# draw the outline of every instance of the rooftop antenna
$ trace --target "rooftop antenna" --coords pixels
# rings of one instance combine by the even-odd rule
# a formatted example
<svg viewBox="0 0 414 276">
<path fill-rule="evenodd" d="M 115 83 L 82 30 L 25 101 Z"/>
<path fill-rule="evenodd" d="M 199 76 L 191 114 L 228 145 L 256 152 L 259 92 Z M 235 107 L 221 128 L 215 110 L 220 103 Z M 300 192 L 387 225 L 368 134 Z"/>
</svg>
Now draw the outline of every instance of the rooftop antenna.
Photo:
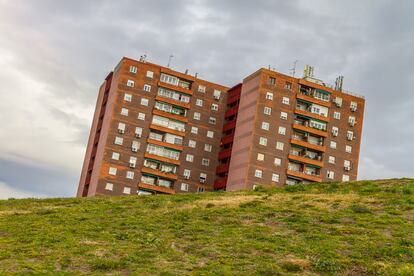
<svg viewBox="0 0 414 276">
<path fill-rule="evenodd" d="M 290 70 L 292 73 L 292 77 L 295 77 L 296 69 L 296 67 L 298 60 L 295 60 L 293 64 L 293 68 L 290 69 Z"/>
<path fill-rule="evenodd" d="M 169 69 L 171 61 L 174 56 L 171 54 L 169 57 L 167 66 Z"/>
<path fill-rule="evenodd" d="M 147 55 L 145 52 L 144 55 L 141 55 L 139 61 L 141 62 L 145 62 L 147 57 Z"/>
<path fill-rule="evenodd" d="M 304 74 L 304 78 L 308 77 L 313 78 L 314 74 L 313 76 L 314 68 L 312 66 L 306 65 L 305 64 Z"/>
<path fill-rule="evenodd" d="M 335 90 L 340 91 L 342 91 L 343 81 L 344 77 L 342 76 L 338 76 L 335 81 Z"/>
<path fill-rule="evenodd" d="M 195 73 L 195 78 L 199 77 L 198 76 L 198 72 Z"/>
<path fill-rule="evenodd" d="M 271 65 L 269 63 L 268 68 L 268 70 L 271 70 Z"/>
<path fill-rule="evenodd" d="M 188 71 L 190 70 L 186 69 L 185 72 L 185 74 L 188 74 Z"/>
</svg>

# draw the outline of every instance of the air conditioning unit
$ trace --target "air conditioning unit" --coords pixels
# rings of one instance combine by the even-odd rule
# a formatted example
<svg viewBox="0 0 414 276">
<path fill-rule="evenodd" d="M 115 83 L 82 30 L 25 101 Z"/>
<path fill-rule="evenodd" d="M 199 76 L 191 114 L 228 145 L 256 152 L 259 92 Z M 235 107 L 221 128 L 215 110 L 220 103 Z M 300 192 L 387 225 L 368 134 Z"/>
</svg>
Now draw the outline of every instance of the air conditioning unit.
<svg viewBox="0 0 414 276">
<path fill-rule="evenodd" d="M 135 133 L 135 137 L 137 138 L 141 138 L 141 134 L 139 133 Z"/>
<path fill-rule="evenodd" d="M 206 179 L 200 178 L 200 183 L 205 183 L 206 181 Z"/>
<path fill-rule="evenodd" d="M 136 163 L 131 163 L 130 161 L 129 166 L 131 168 L 135 168 L 136 167 Z"/>
<path fill-rule="evenodd" d="M 184 179 L 190 179 L 190 176 L 188 175 L 184 175 Z"/>
<path fill-rule="evenodd" d="M 350 120 L 349 125 L 353 127 L 355 124 L 355 122 L 351 121 Z"/>
<path fill-rule="evenodd" d="M 350 166 L 346 166 L 343 168 L 347 171 L 350 171 L 351 169 L 351 167 Z"/>
<path fill-rule="evenodd" d="M 124 134 L 125 132 L 125 130 L 123 129 L 118 129 L 118 131 L 120 134 Z"/>
<path fill-rule="evenodd" d="M 214 95 L 214 99 L 217 100 L 221 99 L 220 98 L 220 95 Z"/>
<path fill-rule="evenodd" d="M 353 137 L 351 136 L 347 136 L 347 140 L 352 141 L 353 139 Z"/>
<path fill-rule="evenodd" d="M 332 135 L 336 137 L 337 135 L 338 137 L 338 132 L 334 131 L 333 130 Z"/>
<path fill-rule="evenodd" d="M 138 152 L 138 148 L 134 147 L 132 147 L 131 150 L 133 152 Z"/>
</svg>

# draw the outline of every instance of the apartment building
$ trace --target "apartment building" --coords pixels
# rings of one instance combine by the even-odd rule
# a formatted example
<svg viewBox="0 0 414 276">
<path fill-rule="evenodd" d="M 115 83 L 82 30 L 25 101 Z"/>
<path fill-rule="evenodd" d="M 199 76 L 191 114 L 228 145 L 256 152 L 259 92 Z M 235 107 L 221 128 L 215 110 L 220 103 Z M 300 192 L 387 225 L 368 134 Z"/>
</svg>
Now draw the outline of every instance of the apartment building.
<svg viewBox="0 0 414 276">
<path fill-rule="evenodd" d="M 202 80 L 196 77 L 141 60 L 135 60 L 124 57 L 107 77 L 100 88 L 86 153 L 77 194 L 79 196 L 138 194 L 151 194 L 156 193 L 173 194 L 179 192 L 200 192 L 213 190 L 223 125 L 227 99 L 227 87 Z"/>
<path fill-rule="evenodd" d="M 359 157 L 365 101 L 363 97 L 351 94 L 342 90 L 342 77 L 338 78 L 335 88 L 329 86 L 313 76 L 313 67 L 306 66 L 304 78 L 295 78 L 267 69 L 261 69 L 247 77 L 243 80 L 237 117 L 227 178 L 225 180 L 227 190 L 251 189 L 256 185 L 272 185 L 276 186 L 291 185 L 301 182 L 348 181 L 357 179 Z"/>
<path fill-rule="evenodd" d="M 168 194 L 206 191 L 251 189 L 257 185 L 274 186 L 291 185 L 301 182 L 348 181 L 357 179 L 360 145 L 365 101 L 363 97 L 342 91 L 342 78 L 338 79 L 335 89 L 313 77 L 313 67 L 306 67 L 304 78 L 295 78 L 267 69 L 262 68 L 231 88 L 203 80 L 197 77 L 142 60 L 135 60 L 124 57 L 106 78 L 100 88 L 77 194 L 79 196 L 145 194 Z"/>
</svg>

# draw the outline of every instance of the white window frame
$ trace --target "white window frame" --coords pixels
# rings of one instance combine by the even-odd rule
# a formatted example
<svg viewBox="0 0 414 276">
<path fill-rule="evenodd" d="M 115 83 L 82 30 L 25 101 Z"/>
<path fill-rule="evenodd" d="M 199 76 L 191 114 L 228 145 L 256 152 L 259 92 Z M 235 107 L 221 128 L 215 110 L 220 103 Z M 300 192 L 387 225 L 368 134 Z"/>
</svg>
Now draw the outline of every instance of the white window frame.
<svg viewBox="0 0 414 276">
<path fill-rule="evenodd" d="M 271 92 L 266 92 L 266 97 L 265 95 L 266 100 L 273 100 L 273 93 Z"/>
<path fill-rule="evenodd" d="M 262 170 L 256 169 L 254 175 L 256 178 L 262 178 L 263 172 Z"/>
<path fill-rule="evenodd" d="M 261 125 L 261 129 L 264 130 L 268 131 L 270 128 L 270 124 L 267 122 L 262 122 Z"/>
<path fill-rule="evenodd" d="M 124 96 L 124 101 L 131 102 L 132 100 L 132 95 L 127 93 L 125 93 Z"/>
</svg>

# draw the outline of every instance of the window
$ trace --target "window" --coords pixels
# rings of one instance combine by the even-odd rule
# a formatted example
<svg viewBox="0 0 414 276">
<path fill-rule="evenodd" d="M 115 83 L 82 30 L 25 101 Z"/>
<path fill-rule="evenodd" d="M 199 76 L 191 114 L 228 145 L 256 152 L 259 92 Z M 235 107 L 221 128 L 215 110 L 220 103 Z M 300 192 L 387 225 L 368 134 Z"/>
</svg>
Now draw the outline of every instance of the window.
<svg viewBox="0 0 414 276">
<path fill-rule="evenodd" d="M 124 187 L 123 192 L 125 194 L 130 194 L 131 192 L 131 188 L 129 187 Z"/>
<path fill-rule="evenodd" d="M 150 71 L 147 71 L 146 73 L 146 77 L 151 78 L 153 78 L 154 72 Z"/>
<path fill-rule="evenodd" d="M 127 171 L 126 174 L 126 178 L 130 179 L 134 179 L 134 172 L 130 171 Z"/>
<path fill-rule="evenodd" d="M 281 112 L 280 117 L 281 119 L 286 120 L 287 120 L 287 116 L 288 116 L 287 112 Z"/>
<path fill-rule="evenodd" d="M 129 110 L 126 108 L 122 108 L 121 111 L 121 115 L 126 116 L 128 116 Z"/>
<path fill-rule="evenodd" d="M 186 161 L 189 162 L 193 162 L 194 158 L 194 156 L 190 154 L 187 154 L 186 157 Z"/>
<path fill-rule="evenodd" d="M 351 102 L 350 107 L 351 111 L 353 111 L 353 112 L 357 110 L 357 103 L 355 102 Z"/>
<path fill-rule="evenodd" d="M 330 179 L 334 179 L 334 171 L 329 171 L 328 169 L 327 174 L 327 178 Z"/>
<path fill-rule="evenodd" d="M 111 175 L 116 175 L 117 171 L 117 168 L 111 167 L 109 167 L 109 172 L 107 172 Z"/>
<path fill-rule="evenodd" d="M 131 102 L 132 99 L 132 95 L 130 94 L 125 93 L 124 96 L 124 100 L 130 102 Z"/>
<path fill-rule="evenodd" d="M 134 152 L 138 152 L 138 151 L 140 147 L 140 142 L 138 141 L 132 141 L 131 147 L 131 151 Z"/>
<path fill-rule="evenodd" d="M 136 167 L 137 158 L 132 156 L 131 155 L 129 162 L 129 167 L 134 168 Z"/>
<path fill-rule="evenodd" d="M 145 114 L 140 112 L 138 115 L 138 119 L 141 120 L 145 120 Z"/>
<path fill-rule="evenodd" d="M 118 133 L 122 134 L 125 133 L 125 129 L 126 127 L 125 123 L 118 123 Z"/>
<path fill-rule="evenodd" d="M 200 193 L 205 191 L 205 188 L 203 187 L 198 187 L 197 192 Z"/>
<path fill-rule="evenodd" d="M 286 128 L 281 126 L 279 126 L 278 133 L 282 135 L 285 135 L 286 133 Z"/>
<path fill-rule="evenodd" d="M 201 183 L 205 183 L 207 179 L 207 174 L 205 173 L 200 173 L 199 180 Z"/>
<path fill-rule="evenodd" d="M 211 106 L 211 110 L 216 111 L 218 111 L 218 105 L 216 104 L 212 104 Z"/>
<path fill-rule="evenodd" d="M 133 66 L 130 66 L 129 68 L 129 72 L 134 73 L 134 74 L 137 73 L 137 67 Z"/>
<path fill-rule="evenodd" d="M 209 123 L 215 125 L 216 123 L 216 118 L 214 117 L 209 117 Z"/>
<path fill-rule="evenodd" d="M 344 182 L 348 182 L 349 180 L 349 175 L 345 175 L 345 173 L 342 177 L 342 181 Z"/>
<path fill-rule="evenodd" d="M 352 146 L 346 145 L 345 150 L 347 153 L 352 153 Z"/>
<path fill-rule="evenodd" d="M 140 138 L 141 138 L 143 130 L 141 127 L 136 127 L 135 130 L 135 137 Z"/>
<path fill-rule="evenodd" d="M 264 107 L 263 113 L 266 115 L 271 115 L 271 113 L 272 109 L 269 107 Z"/>
<path fill-rule="evenodd" d="M 282 103 L 288 105 L 289 105 L 289 98 L 287 97 L 283 97 L 282 99 Z"/>
<path fill-rule="evenodd" d="M 213 138 L 214 136 L 214 132 L 212 131 L 207 131 L 207 135 L 206 136 L 210 138 Z"/>
<path fill-rule="evenodd" d="M 276 78 L 272 77 L 269 77 L 268 80 L 268 84 L 271 85 L 276 85 Z"/>
<path fill-rule="evenodd" d="M 134 81 L 131 80 L 127 80 L 127 86 L 130 87 L 134 87 Z"/>
<path fill-rule="evenodd" d="M 274 165 L 279 166 L 281 166 L 281 162 L 282 162 L 281 158 L 275 158 L 274 161 Z"/>
<path fill-rule="evenodd" d="M 196 141 L 192 140 L 189 140 L 188 142 L 188 146 L 192 148 L 195 148 L 196 146 Z"/>
<path fill-rule="evenodd" d="M 348 121 L 348 122 L 350 126 L 354 126 L 355 124 L 355 123 L 356 120 L 354 116 L 349 116 Z"/>
<path fill-rule="evenodd" d="M 206 87 L 202 85 L 199 85 L 198 88 L 198 92 L 203 93 L 207 92 L 206 91 Z"/>
<path fill-rule="evenodd" d="M 265 146 L 267 146 L 267 138 L 263 137 L 260 137 L 259 140 L 259 144 Z"/>
<path fill-rule="evenodd" d="M 219 100 L 221 95 L 221 91 L 217 90 L 214 90 L 213 95 L 216 100 Z"/>
<path fill-rule="evenodd" d="M 334 102 L 337 107 L 341 107 L 342 105 L 342 98 L 338 97 L 337 96 L 334 100 Z"/>
<path fill-rule="evenodd" d="M 344 166 L 345 170 L 350 170 L 351 168 L 351 162 L 348 160 L 344 160 Z"/>
<path fill-rule="evenodd" d="M 339 120 L 341 115 L 341 113 L 339 112 L 334 112 L 333 116 L 334 118 Z"/>
<path fill-rule="evenodd" d="M 196 99 L 196 105 L 202 107 L 203 105 L 203 100 L 199 99 Z"/>
<path fill-rule="evenodd" d="M 192 128 L 191 126 L 191 133 L 196 134 L 198 134 L 198 128 L 193 126 Z"/>
<path fill-rule="evenodd" d="M 212 145 L 208 144 L 205 144 L 204 149 L 205 151 L 210 152 L 212 151 Z"/>
<path fill-rule="evenodd" d="M 326 130 L 326 123 L 318 122 L 320 121 L 310 120 L 309 126 L 316 129 L 322 130 Z"/>
<path fill-rule="evenodd" d="M 115 139 L 114 144 L 118 145 L 122 145 L 123 143 L 123 138 L 121 137 L 115 137 Z"/>
<path fill-rule="evenodd" d="M 334 164 L 335 164 L 335 157 L 333 156 L 329 156 L 328 161 L 329 163 Z"/>
<path fill-rule="evenodd" d="M 151 91 L 151 85 L 145 84 L 143 88 L 144 91 L 149 92 Z"/>
<path fill-rule="evenodd" d="M 193 117 L 193 119 L 198 120 L 200 120 L 201 116 L 202 115 L 198 112 L 194 112 Z"/>
<path fill-rule="evenodd" d="M 181 190 L 184 191 L 188 191 L 189 185 L 190 184 L 182 183 L 181 184 Z"/>
<path fill-rule="evenodd" d="M 281 142 L 277 142 L 276 145 L 276 149 L 281 150 L 285 149 L 284 148 L 284 143 Z"/>
<path fill-rule="evenodd" d="M 190 179 L 191 174 L 191 170 L 187 169 L 184 169 L 183 174 L 184 178 L 186 179 Z"/>
<path fill-rule="evenodd" d="M 266 99 L 269 100 L 273 100 L 273 93 L 271 92 L 267 92 L 266 95 Z"/>
<path fill-rule="evenodd" d="M 105 190 L 113 191 L 113 184 L 111 183 L 106 183 L 105 188 Z"/>
<path fill-rule="evenodd" d="M 263 130 L 269 130 L 269 123 L 266 122 L 262 122 L 261 127 Z"/>
<path fill-rule="evenodd" d="M 337 148 L 337 143 L 335 141 L 331 141 L 330 144 L 330 148 L 335 149 Z"/>
<path fill-rule="evenodd" d="M 280 179 L 279 174 L 277 174 L 273 173 L 272 176 L 272 181 L 275 182 L 279 182 L 279 177 Z"/>
<path fill-rule="evenodd" d="M 206 166 L 210 166 L 209 165 L 210 160 L 206 158 L 203 158 L 202 161 L 202 165 Z"/>
<path fill-rule="evenodd" d="M 351 141 L 352 140 L 354 139 L 354 135 L 352 131 L 347 131 L 347 139 Z"/>
<path fill-rule="evenodd" d="M 286 82 L 285 85 L 284 89 L 285 88 L 287 90 L 291 90 L 292 88 L 292 83 L 288 82 Z"/>
<path fill-rule="evenodd" d="M 337 136 L 338 136 L 339 131 L 338 127 L 332 127 L 332 135 L 336 137 Z"/>
<path fill-rule="evenodd" d="M 262 178 L 262 170 L 256 169 L 255 172 L 254 176 L 255 174 L 255 177 L 260 178 Z"/>
<path fill-rule="evenodd" d="M 113 152 L 112 155 L 111 159 L 112 158 L 114 160 L 119 160 L 120 156 L 120 154 L 116 152 Z"/>
<path fill-rule="evenodd" d="M 141 105 L 146 106 L 148 106 L 149 102 L 150 101 L 146 98 L 141 98 Z"/>
<path fill-rule="evenodd" d="M 264 161 L 264 154 L 260 153 L 258 153 L 257 156 L 257 160 L 260 161 Z"/>
<path fill-rule="evenodd" d="M 179 84 L 179 78 L 169 75 L 162 73 L 161 72 L 160 81 L 171 84 L 172 85 L 178 86 Z"/>
</svg>

